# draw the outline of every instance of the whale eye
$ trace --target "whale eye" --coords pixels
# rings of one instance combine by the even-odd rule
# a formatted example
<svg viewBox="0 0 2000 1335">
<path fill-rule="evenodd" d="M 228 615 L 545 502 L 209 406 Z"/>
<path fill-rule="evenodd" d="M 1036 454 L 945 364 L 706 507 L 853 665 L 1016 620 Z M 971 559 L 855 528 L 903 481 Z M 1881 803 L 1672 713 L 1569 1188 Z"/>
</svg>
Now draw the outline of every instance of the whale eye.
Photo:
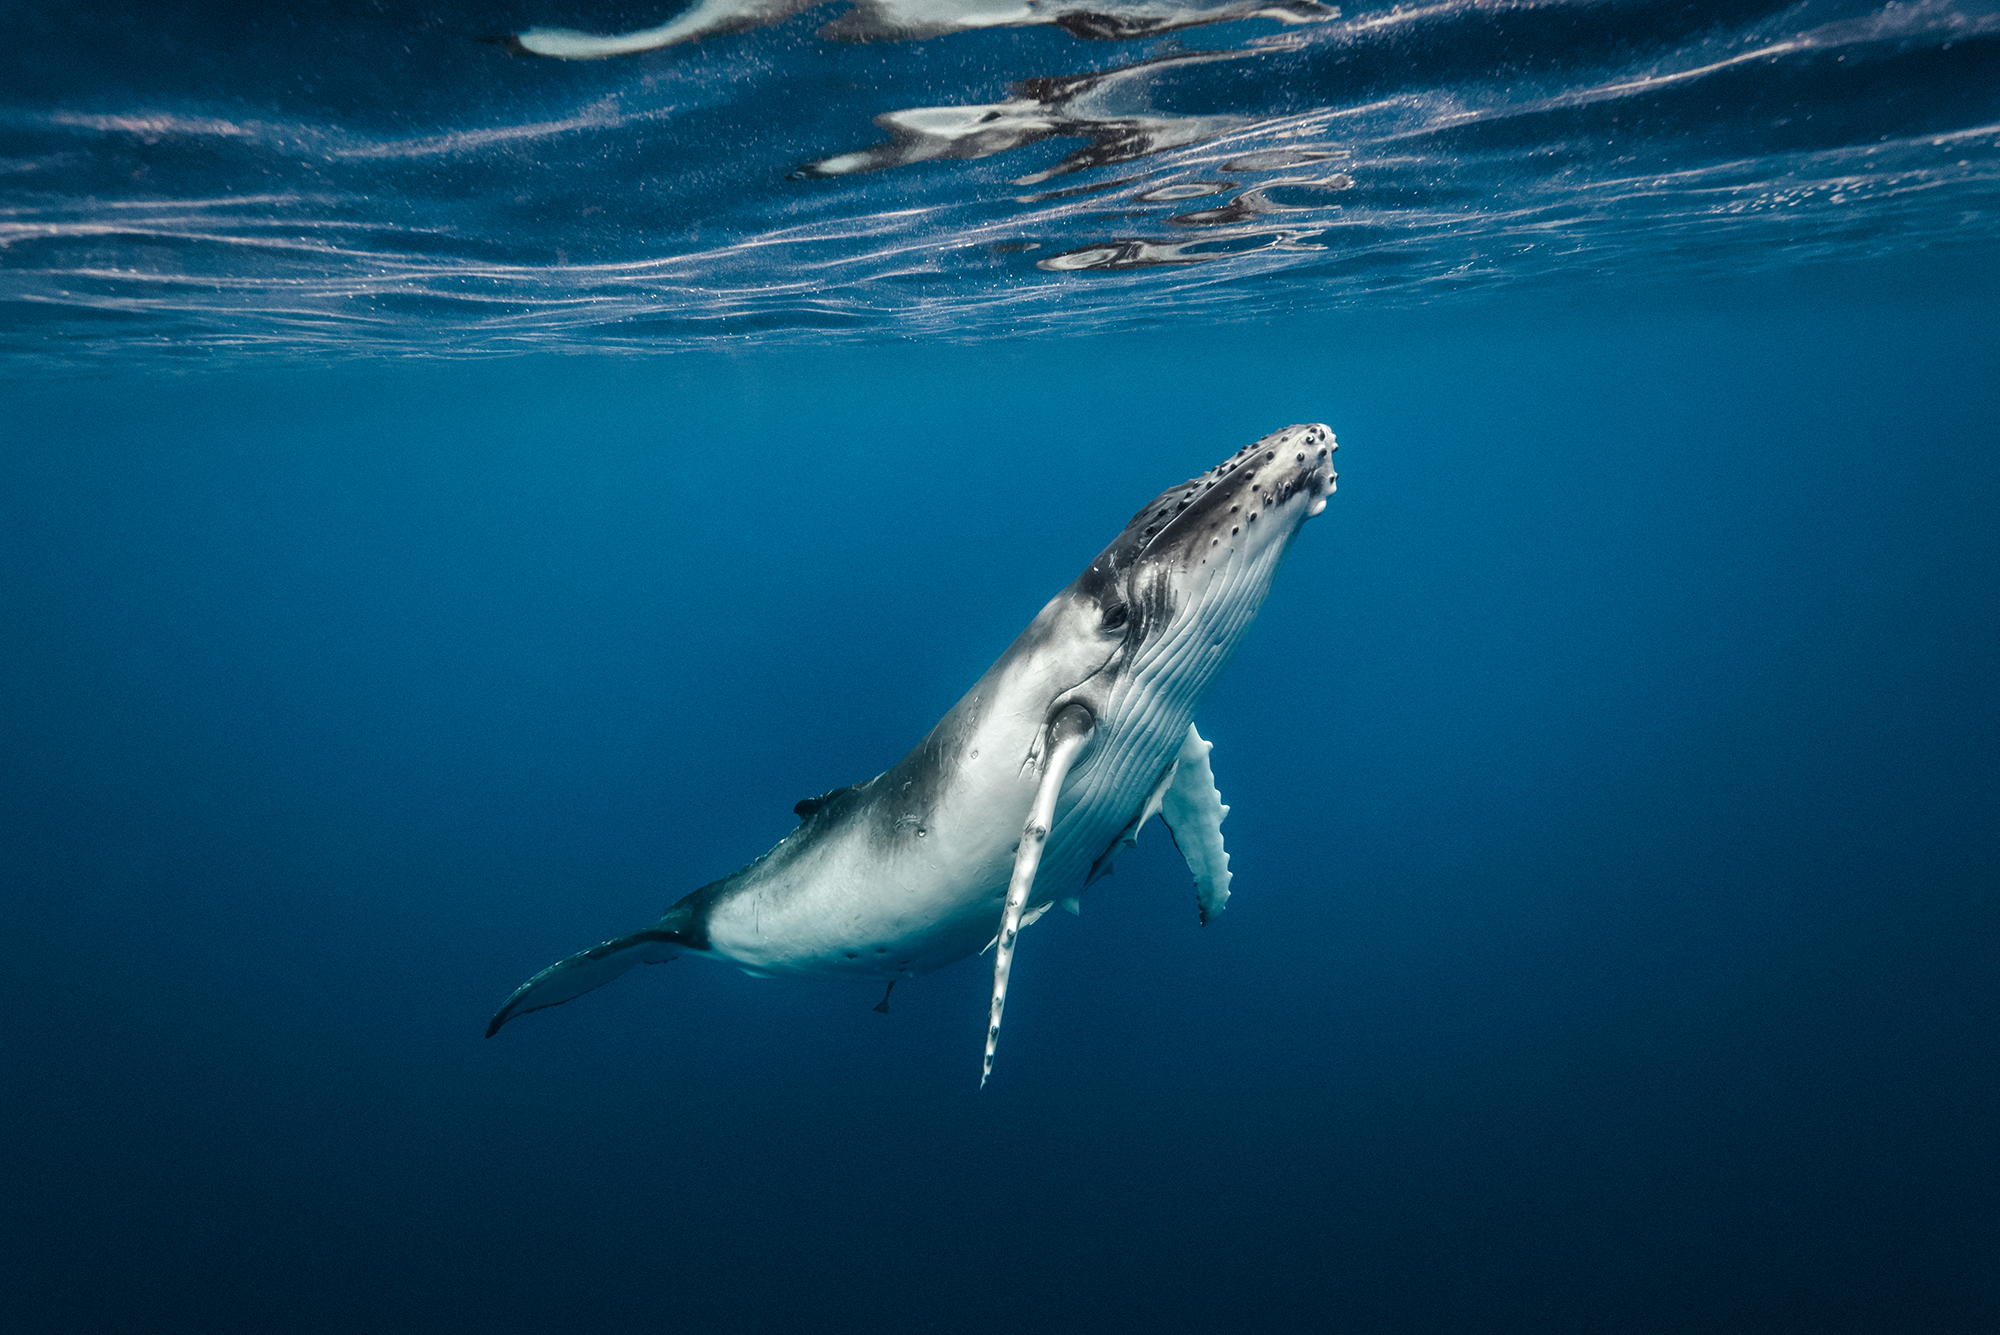
<svg viewBox="0 0 2000 1335">
<path fill-rule="evenodd" d="M 1100 627 L 1105 630 L 1114 630 L 1124 626 L 1128 618 L 1128 607 L 1122 603 L 1117 603 L 1104 610 Z"/>
</svg>

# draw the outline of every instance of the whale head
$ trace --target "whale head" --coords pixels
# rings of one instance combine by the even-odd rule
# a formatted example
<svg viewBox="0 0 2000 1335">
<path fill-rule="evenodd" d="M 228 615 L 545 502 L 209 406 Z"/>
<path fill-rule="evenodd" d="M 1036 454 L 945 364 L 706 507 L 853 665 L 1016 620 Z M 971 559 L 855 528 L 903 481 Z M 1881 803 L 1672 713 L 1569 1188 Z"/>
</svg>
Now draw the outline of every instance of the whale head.
<svg viewBox="0 0 2000 1335">
<path fill-rule="evenodd" d="M 1063 802 L 1067 811 L 1083 788 L 1121 793 L 1135 784 L 1143 795 L 1180 744 L 1204 695 L 1232 655 L 1268 595 L 1274 577 L 1304 521 L 1323 511 L 1334 488 L 1334 433 L 1314 422 L 1273 431 L 1202 474 L 1158 495 L 1137 513 L 1077 578 L 1048 602 L 1009 648 L 907 759 L 911 810 L 939 799 L 961 770 L 974 790 L 987 791 L 969 778 L 980 761 L 1016 769 L 1020 783 L 1033 783 L 1054 743 L 1058 719 L 1079 720 L 1089 735 Z M 961 757 L 949 766 L 934 763 L 943 754 Z"/>
<path fill-rule="evenodd" d="M 1330 458 L 1337 447 L 1332 430 L 1318 423 L 1291 426 L 1265 436 L 1199 476 L 1159 494 L 1138 512 L 1071 587 L 1099 604 L 1108 623 L 1128 620 L 1127 641 L 1142 643 L 1202 625 L 1214 631 L 1216 618 L 1233 623 L 1235 612 L 1254 613 L 1268 591 L 1270 579 L 1305 520 L 1323 511 L 1336 483 Z"/>
<path fill-rule="evenodd" d="M 1140 511 L 1061 596 L 1073 635 L 1094 619 L 1094 634 L 1106 650 L 1101 668 L 1055 703 L 1056 710 L 1073 699 L 1087 705 L 1101 721 L 1155 719 L 1162 728 L 1184 730 L 1203 694 L 1231 656 L 1268 594 L 1273 578 L 1305 520 L 1322 512 L 1335 486 L 1335 436 L 1325 424 L 1296 424 L 1267 435 L 1198 476 L 1159 494 Z"/>
</svg>

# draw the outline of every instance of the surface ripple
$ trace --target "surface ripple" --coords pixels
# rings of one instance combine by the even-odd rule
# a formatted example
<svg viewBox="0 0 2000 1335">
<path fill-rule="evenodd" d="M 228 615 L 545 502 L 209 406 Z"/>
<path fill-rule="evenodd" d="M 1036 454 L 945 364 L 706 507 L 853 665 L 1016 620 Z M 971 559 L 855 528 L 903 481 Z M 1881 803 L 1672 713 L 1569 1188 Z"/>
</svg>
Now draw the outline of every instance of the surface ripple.
<svg viewBox="0 0 2000 1335">
<path fill-rule="evenodd" d="M 2000 14 L 1990 5 L 1463 3 L 1340 11 L 1321 5 L 998 6 L 948 0 L 813 6 L 701 3 L 680 14 L 530 5 L 429 7 L 412 19 L 341 7 L 226 27 L 198 6 L 79 5 L 44 17 L 0 58 L 0 334 L 13 355 L 148 357 L 226 351 L 493 353 L 547 346 L 670 347 L 721 340 L 904 336 L 969 338 L 1150 323 L 1163 318 L 1252 319 L 1275 298 L 1295 308 L 1408 302 L 1567 277 L 1725 273 L 1991 239 L 2000 208 Z"/>
</svg>

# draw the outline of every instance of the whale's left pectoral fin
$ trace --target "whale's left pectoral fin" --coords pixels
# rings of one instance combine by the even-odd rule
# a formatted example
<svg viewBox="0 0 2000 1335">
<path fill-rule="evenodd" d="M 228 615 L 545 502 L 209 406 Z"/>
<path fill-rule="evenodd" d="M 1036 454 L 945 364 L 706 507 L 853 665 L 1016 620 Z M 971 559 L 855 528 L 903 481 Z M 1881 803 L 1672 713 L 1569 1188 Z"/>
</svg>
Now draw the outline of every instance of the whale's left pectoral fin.
<svg viewBox="0 0 2000 1335">
<path fill-rule="evenodd" d="M 1225 909 L 1229 897 L 1230 873 L 1220 827 L 1230 808 L 1221 802 L 1209 759 L 1213 744 L 1201 738 L 1192 724 L 1174 765 L 1172 778 L 1160 800 L 1159 812 L 1194 877 L 1198 910 L 1204 926 Z"/>
</svg>

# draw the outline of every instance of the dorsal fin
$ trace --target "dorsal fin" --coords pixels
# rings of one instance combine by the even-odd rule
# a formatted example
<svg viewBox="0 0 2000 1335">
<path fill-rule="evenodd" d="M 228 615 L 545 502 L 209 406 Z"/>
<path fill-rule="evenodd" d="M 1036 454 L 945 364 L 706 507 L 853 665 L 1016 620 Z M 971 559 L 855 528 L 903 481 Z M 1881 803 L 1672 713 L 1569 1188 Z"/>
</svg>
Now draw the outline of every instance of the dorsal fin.
<svg viewBox="0 0 2000 1335">
<path fill-rule="evenodd" d="M 850 785 L 834 789 L 815 797 L 803 799 L 796 803 L 793 809 L 803 823 L 822 808 L 828 805 L 843 794 L 851 791 L 861 785 Z"/>
</svg>

